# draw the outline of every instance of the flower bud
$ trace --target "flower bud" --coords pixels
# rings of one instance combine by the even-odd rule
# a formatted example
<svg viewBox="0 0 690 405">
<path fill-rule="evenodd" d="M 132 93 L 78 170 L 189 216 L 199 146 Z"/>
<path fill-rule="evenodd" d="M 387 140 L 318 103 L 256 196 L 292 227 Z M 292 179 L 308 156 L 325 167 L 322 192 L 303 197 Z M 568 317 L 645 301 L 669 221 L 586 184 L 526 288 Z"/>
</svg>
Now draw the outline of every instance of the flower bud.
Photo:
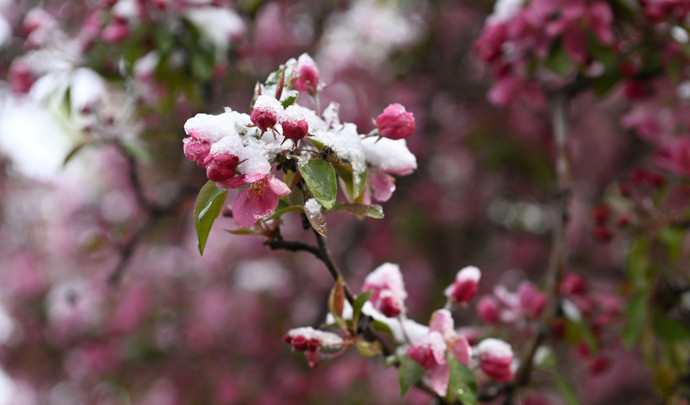
<svg viewBox="0 0 690 405">
<path fill-rule="evenodd" d="M 283 136 L 296 142 L 297 141 L 303 138 L 307 135 L 309 127 L 307 122 L 301 113 L 292 106 L 289 106 L 282 115 L 280 121 L 283 131 Z"/>
<path fill-rule="evenodd" d="M 596 207 L 595 207 L 592 212 L 592 217 L 597 224 L 600 225 L 606 222 L 609 217 L 609 210 L 607 206 L 605 205 L 600 205 Z"/>
<path fill-rule="evenodd" d="M 254 105 L 254 108 L 250 116 L 251 122 L 259 128 L 263 132 L 270 128 L 274 127 L 278 120 L 279 116 L 283 110 L 282 106 L 278 100 L 270 96 L 264 95 L 260 95 L 257 99 Z"/>
<path fill-rule="evenodd" d="M 567 295 L 584 295 L 587 291 L 587 282 L 581 275 L 572 273 L 566 275 L 561 283 L 561 290 L 562 294 Z"/>
<path fill-rule="evenodd" d="M 535 317 L 539 317 L 547 301 L 546 295 L 542 293 L 530 282 L 522 282 L 518 289 L 520 305 L 522 309 L 528 316 Z"/>
<path fill-rule="evenodd" d="M 184 147 L 184 153 L 187 158 L 191 161 L 195 161 L 200 168 L 206 168 L 207 164 L 206 165 L 205 161 L 208 156 L 210 152 L 211 147 L 210 143 L 201 139 L 192 137 L 188 137 L 183 139 Z"/>
<path fill-rule="evenodd" d="M 301 93 L 308 93 L 312 95 L 315 95 L 318 89 L 319 77 L 319 72 L 315 63 L 311 57 L 305 53 L 300 56 L 295 67 L 296 76 L 295 77 L 294 88 Z"/>
<path fill-rule="evenodd" d="M 490 377 L 500 382 L 509 382 L 513 377 L 513 372 L 511 368 L 513 357 L 513 353 L 511 348 L 506 342 L 492 338 L 488 338 L 479 343 L 477 349 L 480 369 Z"/>
<path fill-rule="evenodd" d="M 467 303 L 475 296 L 478 288 L 478 283 L 481 277 L 481 272 L 477 267 L 469 266 L 460 270 L 457 274 L 454 283 L 445 289 L 445 294 L 449 302 L 454 303 Z"/>
<path fill-rule="evenodd" d="M 499 322 L 500 318 L 500 312 L 499 307 L 496 301 L 490 296 L 483 296 L 479 301 L 477 305 L 477 311 L 480 318 L 485 322 L 489 324 L 495 324 Z"/>
<path fill-rule="evenodd" d="M 402 312 L 400 306 L 396 302 L 393 296 L 388 291 L 384 291 L 381 295 L 380 306 L 381 311 L 385 316 L 390 317 L 394 317 L 398 316 Z"/>
<path fill-rule="evenodd" d="M 405 138 L 412 134 L 415 128 L 415 122 L 414 115 L 406 110 L 401 104 L 396 103 L 387 106 L 381 114 L 376 118 L 375 123 L 379 131 L 380 136 L 396 140 Z"/>
<path fill-rule="evenodd" d="M 236 175 L 236 169 L 240 159 L 236 156 L 229 153 L 222 153 L 220 154 L 209 154 L 204 161 L 207 169 L 207 177 L 212 181 L 221 181 L 230 179 Z"/>
</svg>

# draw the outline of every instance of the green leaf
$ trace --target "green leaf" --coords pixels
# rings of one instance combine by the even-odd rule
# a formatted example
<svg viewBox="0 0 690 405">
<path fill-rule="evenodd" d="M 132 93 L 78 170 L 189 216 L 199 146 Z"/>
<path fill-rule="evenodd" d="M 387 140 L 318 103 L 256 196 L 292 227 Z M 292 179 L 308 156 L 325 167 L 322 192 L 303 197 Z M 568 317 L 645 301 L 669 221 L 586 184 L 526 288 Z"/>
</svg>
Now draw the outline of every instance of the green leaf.
<svg viewBox="0 0 690 405">
<path fill-rule="evenodd" d="M 557 374 L 553 374 L 553 379 L 555 383 L 562 395 L 564 400 L 565 400 L 566 404 L 571 405 L 579 405 L 579 400 L 578 402 L 577 396 L 574 390 L 570 385 L 564 378 Z"/>
<path fill-rule="evenodd" d="M 425 372 L 424 368 L 411 358 L 405 355 L 400 358 L 400 364 L 398 368 L 398 376 L 399 380 L 401 397 L 405 395 L 409 388 L 413 386 L 419 382 L 423 376 Z"/>
<path fill-rule="evenodd" d="M 623 330 L 622 337 L 624 343 L 629 347 L 634 346 L 639 340 L 646 324 L 647 312 L 646 304 L 647 300 L 645 294 L 638 294 L 630 301 L 626 310 L 626 314 L 627 322 Z"/>
<path fill-rule="evenodd" d="M 649 253 L 650 244 L 647 239 L 639 239 L 632 244 L 628 252 L 626 266 L 626 270 L 637 291 L 646 291 L 649 286 L 649 276 L 651 265 Z"/>
<path fill-rule="evenodd" d="M 690 329 L 681 322 L 675 319 L 667 317 L 663 317 L 653 321 L 653 329 L 658 336 L 665 340 L 690 340 Z"/>
<path fill-rule="evenodd" d="M 551 51 L 550 55 L 544 63 L 546 67 L 558 74 L 562 76 L 567 76 L 571 74 L 574 70 L 574 62 L 570 59 L 561 43 L 558 43 Z"/>
<path fill-rule="evenodd" d="M 389 326 L 385 323 L 381 321 L 375 319 L 371 321 L 371 325 L 376 331 L 386 333 L 390 335 L 392 335 L 393 334 Z"/>
<path fill-rule="evenodd" d="M 378 219 L 384 218 L 383 210 L 381 206 L 376 204 L 366 205 L 368 204 L 343 203 L 339 203 L 334 207 L 333 211 L 343 211 L 347 212 L 352 213 L 360 217 L 364 217 L 366 216 Z"/>
<path fill-rule="evenodd" d="M 460 399 L 463 405 L 476 405 L 478 402 L 478 394 L 477 385 L 474 374 L 467 366 L 460 363 L 452 352 L 449 351 L 446 356 L 450 372 L 448 388 L 446 399 L 447 403 L 454 403 L 456 399 Z"/>
<path fill-rule="evenodd" d="M 357 342 L 357 348 L 360 354 L 366 357 L 373 357 L 378 355 L 382 353 L 381 344 L 377 341 L 370 342 L 362 339 L 358 339 Z"/>
<path fill-rule="evenodd" d="M 369 290 L 361 293 L 357 295 L 353 303 L 353 328 L 356 328 L 358 324 L 359 318 L 361 314 L 363 305 L 367 302 L 373 293 L 373 290 Z"/>
<path fill-rule="evenodd" d="M 327 237 L 327 223 L 325 217 L 321 211 L 315 212 L 310 211 L 305 209 L 304 213 L 313 229 L 317 232 L 323 237 Z"/>
<path fill-rule="evenodd" d="M 227 190 L 217 188 L 214 182 L 208 181 L 201 189 L 197 197 L 194 208 L 194 222 L 197 233 L 199 251 L 202 256 L 213 223 L 221 211 L 228 192 Z"/>
<path fill-rule="evenodd" d="M 659 233 L 659 237 L 666 246 L 668 253 L 671 258 L 675 260 L 679 260 L 681 256 L 683 248 L 683 243 L 685 239 L 686 232 L 685 230 L 672 228 L 669 227 L 664 229 Z"/>
<path fill-rule="evenodd" d="M 337 193 L 337 186 L 335 170 L 331 164 L 321 159 L 315 158 L 304 164 L 300 164 L 298 168 L 309 189 L 314 197 L 319 201 L 323 207 L 330 210 L 335 205 Z"/>
<path fill-rule="evenodd" d="M 293 95 L 287 96 L 281 103 L 284 109 L 294 104 L 297 98 L 297 95 Z"/>
<path fill-rule="evenodd" d="M 63 161 L 63 167 L 67 165 L 70 160 L 85 146 L 89 144 L 86 142 L 79 142 L 74 146 L 66 156 Z"/>
</svg>

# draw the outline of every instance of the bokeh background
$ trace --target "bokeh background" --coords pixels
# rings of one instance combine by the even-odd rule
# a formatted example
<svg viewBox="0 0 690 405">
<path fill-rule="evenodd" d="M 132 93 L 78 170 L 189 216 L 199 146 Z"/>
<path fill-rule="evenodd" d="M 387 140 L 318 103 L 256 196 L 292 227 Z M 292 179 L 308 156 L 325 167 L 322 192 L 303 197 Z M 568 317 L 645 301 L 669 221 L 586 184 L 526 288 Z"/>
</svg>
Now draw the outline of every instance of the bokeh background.
<svg viewBox="0 0 690 405">
<path fill-rule="evenodd" d="M 390 102 L 402 103 L 416 116 L 417 130 L 407 141 L 420 163 L 416 173 L 397 180 L 395 196 L 384 205 L 385 220 L 359 220 L 345 214 L 329 214 L 329 245 L 353 289 L 358 292 L 365 275 L 383 262 L 400 263 L 409 294 L 409 317 L 423 322 L 446 301 L 442 291 L 462 266 L 475 265 L 484 271 L 479 294 L 489 293 L 498 282 L 513 290 L 523 279 L 539 283 L 548 263 L 555 183 L 549 111 L 522 102 L 496 108 L 486 98 L 493 78 L 472 51 L 493 1 L 317 0 L 289 1 L 124 0 L 51 1 L 1 0 L 0 9 L 0 283 L 0 404 L 364 404 L 430 403 L 428 396 L 413 390 L 400 400 L 395 370 L 353 352 L 313 370 L 280 339 L 289 328 L 321 323 L 332 281 L 320 262 L 305 253 L 270 252 L 258 237 L 231 235 L 224 230 L 236 228 L 231 218 L 218 218 L 203 256 L 198 253 L 192 215 L 195 195 L 207 179 L 182 153 L 183 123 L 196 113 L 221 113 L 224 106 L 247 112 L 255 84 L 288 59 L 307 51 L 316 61 L 325 84 L 321 102 L 338 101 L 343 120 L 357 123 L 361 134 L 373 129 L 372 119 Z M 617 89 L 603 100 L 585 92 L 572 103 L 571 115 L 574 194 L 570 229 L 571 271 L 586 275 L 598 291 L 617 293 L 624 262 L 622 242 L 596 239 L 590 213 L 612 182 L 623 179 L 631 168 L 644 162 L 649 146 L 619 125 L 629 107 Z M 635 352 L 615 343 L 606 348 L 610 361 L 604 371 L 594 373 L 567 348 L 562 348 L 564 370 L 584 404 L 647 403 L 654 396 L 649 376 Z M 457 326 L 478 325 L 474 304 L 455 312 Z M 298 217 L 286 216 L 285 230 L 292 239 L 307 239 Z M 542 398 L 562 403 L 554 388 L 545 385 Z"/>
</svg>

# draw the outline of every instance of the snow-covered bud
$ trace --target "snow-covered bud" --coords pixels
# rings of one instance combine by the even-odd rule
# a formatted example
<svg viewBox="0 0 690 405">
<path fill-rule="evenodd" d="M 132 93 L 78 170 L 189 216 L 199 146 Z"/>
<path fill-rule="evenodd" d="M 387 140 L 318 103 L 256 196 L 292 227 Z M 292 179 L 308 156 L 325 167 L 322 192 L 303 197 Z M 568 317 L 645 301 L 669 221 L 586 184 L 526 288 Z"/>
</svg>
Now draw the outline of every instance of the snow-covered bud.
<svg viewBox="0 0 690 405">
<path fill-rule="evenodd" d="M 412 134 L 415 128 L 415 122 L 414 115 L 406 110 L 401 104 L 396 103 L 387 106 L 381 114 L 376 118 L 375 123 L 381 136 L 383 137 L 397 140 L 405 138 Z"/>
<path fill-rule="evenodd" d="M 493 297 L 489 296 L 483 296 L 479 301 L 477 305 L 477 312 L 480 318 L 485 322 L 489 324 L 494 324 L 499 322 L 500 318 L 500 310 L 498 305 L 496 301 Z"/>
<path fill-rule="evenodd" d="M 405 312 L 404 302 L 407 296 L 399 266 L 391 263 L 384 263 L 366 277 L 361 291 L 373 290 L 370 300 L 376 309 L 383 311 L 385 307 L 389 314 L 396 312 L 392 309 L 397 307 L 400 311 L 395 316 Z"/>
<path fill-rule="evenodd" d="M 335 333 L 318 330 L 311 327 L 301 327 L 289 331 L 283 338 L 284 341 L 292 346 L 296 350 L 314 352 L 318 350 L 325 352 L 335 352 L 339 350 L 343 347 L 344 343 L 343 339 Z"/>
<path fill-rule="evenodd" d="M 220 181 L 227 180 L 235 176 L 237 167 L 239 163 L 239 158 L 236 156 L 229 153 L 224 153 L 220 154 L 209 154 L 204 161 L 207 171 L 207 177 L 212 181 Z"/>
<path fill-rule="evenodd" d="M 297 141 L 303 138 L 307 135 L 309 127 L 307 122 L 302 114 L 297 109 L 292 106 L 289 106 L 280 117 L 281 121 L 280 121 L 283 131 L 283 136 L 296 142 Z"/>
<path fill-rule="evenodd" d="M 395 317 L 401 314 L 402 311 L 400 307 L 393 296 L 390 291 L 386 290 L 381 293 L 380 305 L 380 309 L 383 314 L 388 317 Z"/>
<path fill-rule="evenodd" d="M 279 101 L 273 97 L 265 95 L 260 95 L 257 99 L 250 117 L 251 122 L 259 128 L 263 132 L 275 126 L 281 113 L 283 112 L 283 108 Z"/>
<path fill-rule="evenodd" d="M 479 343 L 477 348 L 479 363 L 481 370 L 490 377 L 500 382 L 509 382 L 513 377 L 513 372 L 511 367 L 513 359 L 513 353 L 511 347 L 505 342 L 501 340 L 492 338 L 488 338 Z"/>
<path fill-rule="evenodd" d="M 210 152 L 211 147 L 210 143 L 204 140 L 197 138 L 192 137 L 188 137 L 183 139 L 184 147 L 184 153 L 188 160 L 198 163 L 196 164 L 201 168 L 206 168 L 205 160 L 208 156 Z"/>
<path fill-rule="evenodd" d="M 319 72 L 315 63 L 311 57 L 305 53 L 299 57 L 295 68 L 296 75 L 295 77 L 294 88 L 301 93 L 308 93 L 312 95 L 316 94 L 318 89 L 319 77 Z"/>
<path fill-rule="evenodd" d="M 431 369 L 438 365 L 442 365 L 446 364 L 445 353 L 447 346 L 442 335 L 438 332 L 431 332 L 409 348 L 406 354 L 427 370 Z"/>
<path fill-rule="evenodd" d="M 481 272 L 477 267 L 469 266 L 460 270 L 457 274 L 455 280 L 445 291 L 445 295 L 450 303 L 467 303 L 475 296 L 478 289 L 478 283 L 481 277 Z"/>
</svg>

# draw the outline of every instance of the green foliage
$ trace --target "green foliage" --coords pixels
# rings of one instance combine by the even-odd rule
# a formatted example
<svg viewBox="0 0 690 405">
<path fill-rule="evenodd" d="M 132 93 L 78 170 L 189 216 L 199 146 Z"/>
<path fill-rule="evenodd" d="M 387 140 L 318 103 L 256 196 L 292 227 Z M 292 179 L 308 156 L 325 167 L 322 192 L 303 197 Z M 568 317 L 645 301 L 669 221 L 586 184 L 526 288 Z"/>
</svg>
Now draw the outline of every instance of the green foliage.
<svg viewBox="0 0 690 405">
<path fill-rule="evenodd" d="M 203 255 L 208 236 L 215 220 L 220 213 L 228 193 L 227 190 L 217 188 L 214 182 L 208 181 L 201 189 L 197 197 L 194 208 L 194 222 L 197 234 L 199 252 Z"/>
<path fill-rule="evenodd" d="M 400 357 L 398 369 L 398 374 L 401 396 L 404 396 L 409 389 L 420 381 L 423 376 L 425 371 L 423 367 L 407 355 L 405 355 Z"/>
<path fill-rule="evenodd" d="M 445 400 L 449 403 L 455 403 L 456 400 L 460 400 L 463 405 L 476 405 L 478 402 L 478 389 L 474 374 L 467 366 L 462 364 L 458 361 L 453 353 L 449 351 L 446 355 L 446 359 L 449 367 L 450 373 L 447 394 Z"/>
<path fill-rule="evenodd" d="M 307 186 L 316 200 L 324 207 L 329 210 L 333 208 L 336 202 L 337 190 L 337 183 L 335 170 L 332 165 L 325 160 L 314 158 L 303 164 L 299 164 L 298 168 Z"/>
</svg>

